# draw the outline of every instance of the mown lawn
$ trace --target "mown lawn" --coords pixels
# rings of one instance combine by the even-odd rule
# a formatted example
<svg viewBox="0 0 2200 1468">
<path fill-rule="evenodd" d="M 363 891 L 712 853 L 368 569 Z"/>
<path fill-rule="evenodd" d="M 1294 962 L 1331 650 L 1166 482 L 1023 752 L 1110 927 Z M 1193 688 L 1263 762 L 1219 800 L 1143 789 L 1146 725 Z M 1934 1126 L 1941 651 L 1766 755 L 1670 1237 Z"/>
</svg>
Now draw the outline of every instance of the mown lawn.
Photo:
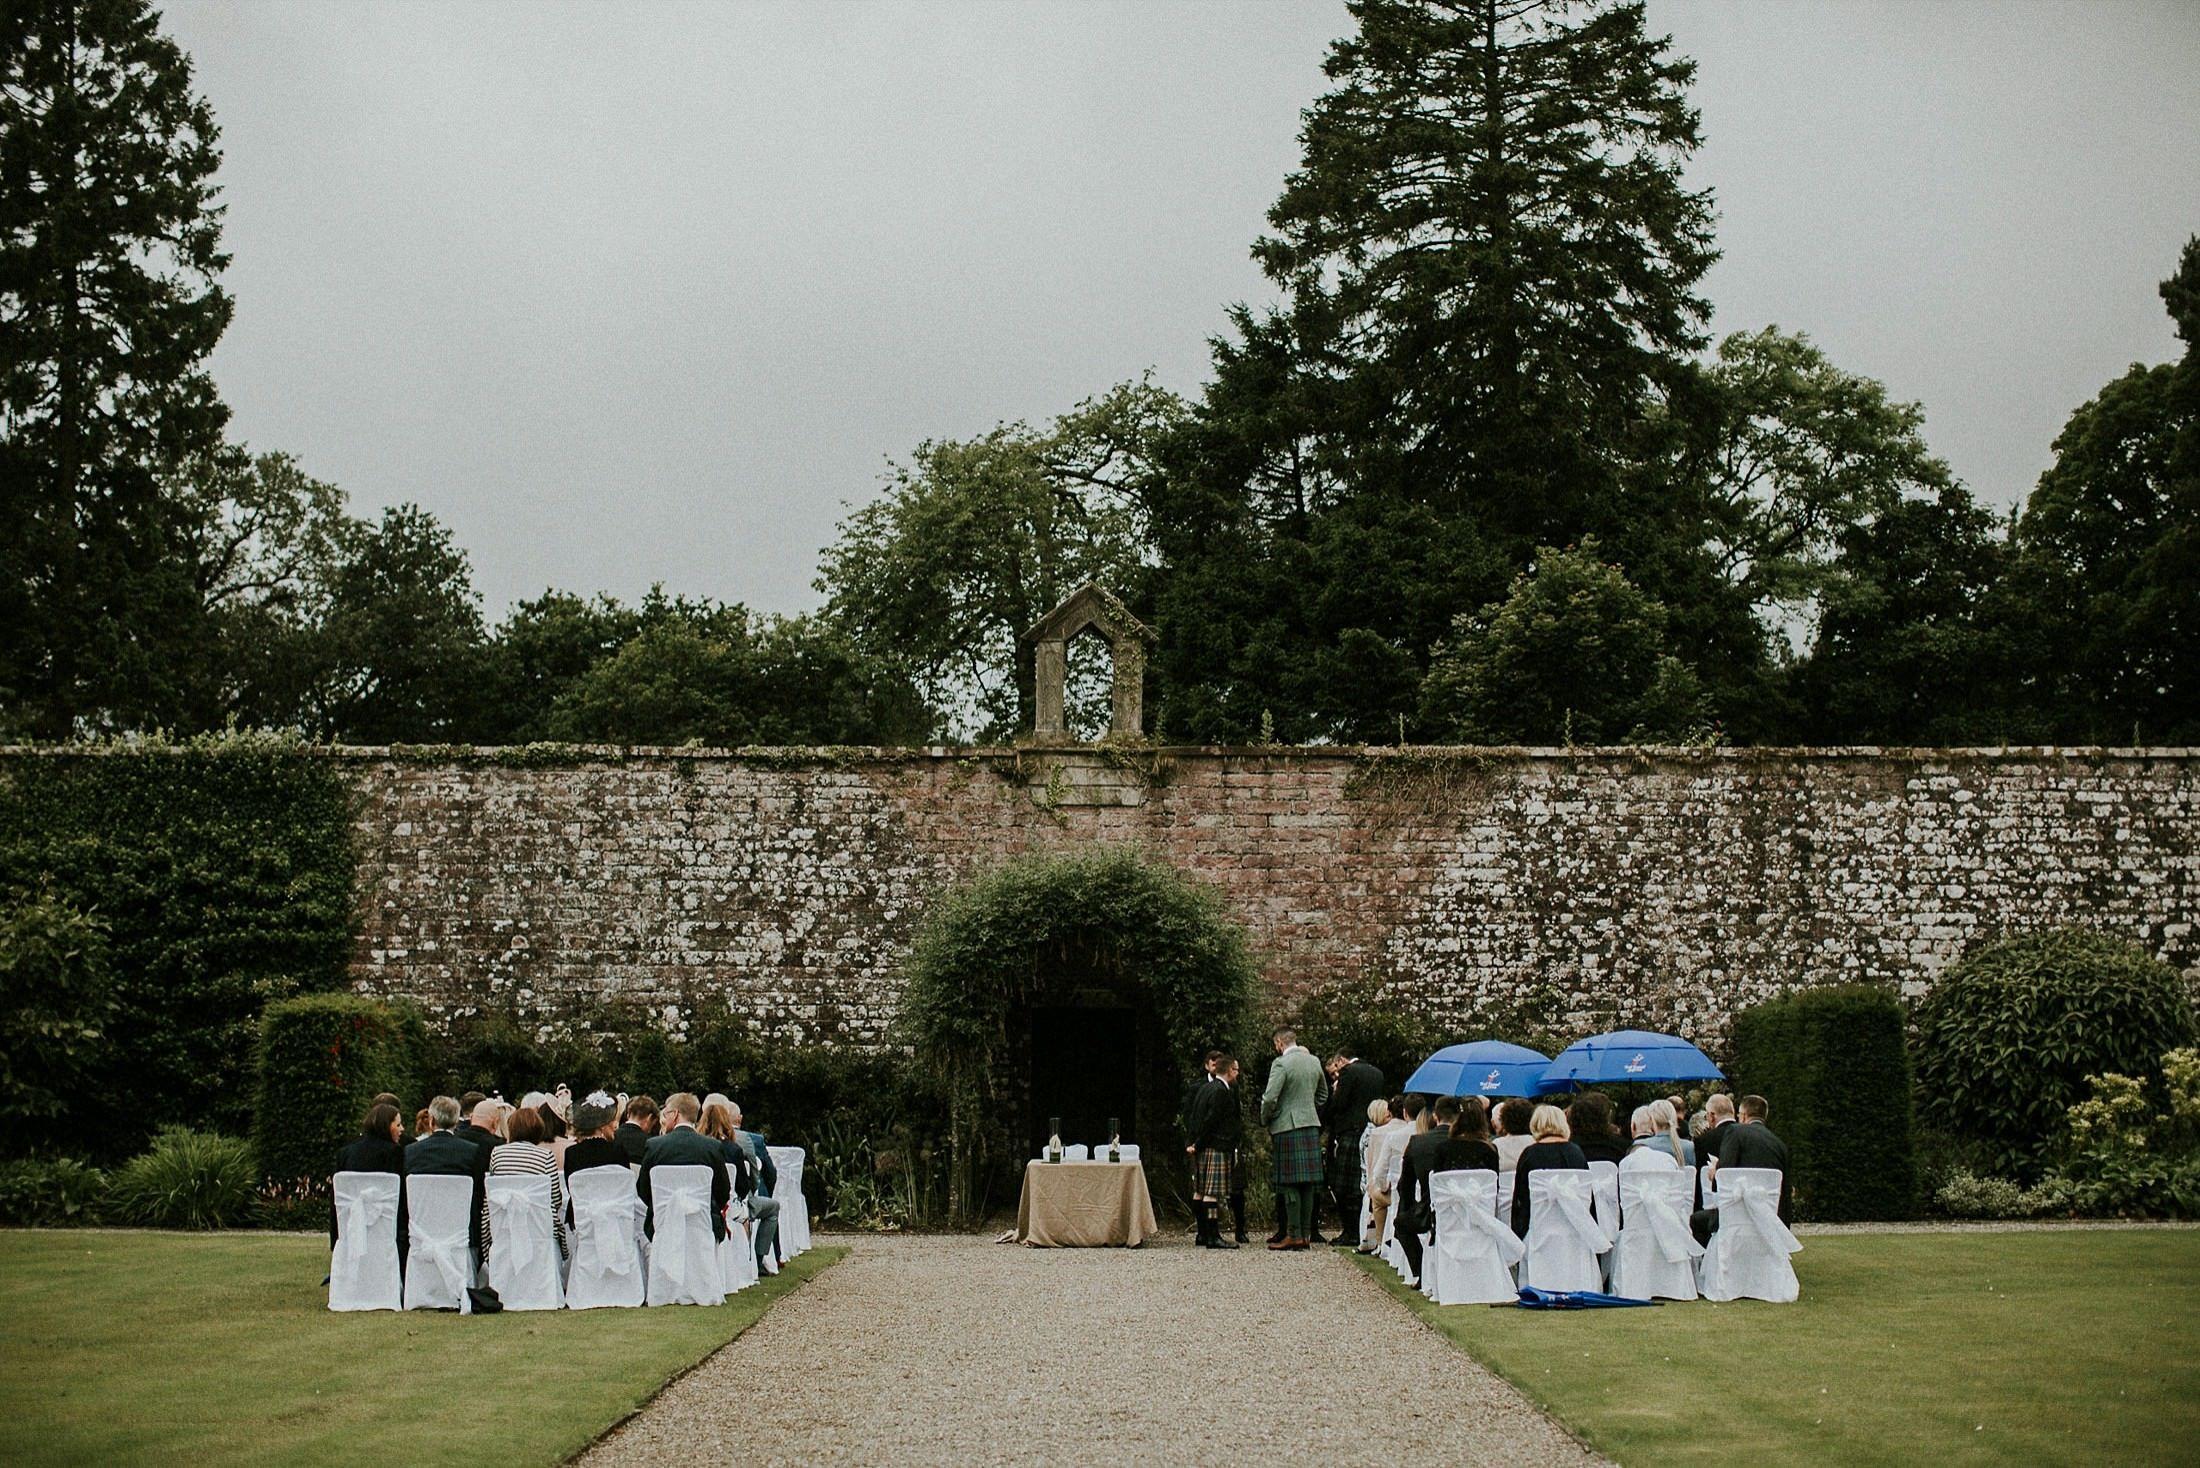
<svg viewBox="0 0 2200 1468">
<path fill-rule="evenodd" d="M 423 1312 L 331 1314 L 319 1282 L 328 1264 L 326 1240 L 301 1235 L 62 1231 L 0 1231 L 0 1464 L 29 1465 L 100 1463 L 281 1464 L 467 1465 L 471 1468 L 557 1464 L 653 1395 L 670 1378 L 744 1331 L 775 1301 L 842 1256 L 843 1248 L 813 1248 L 779 1275 L 717 1307 L 540 1312 L 464 1317 Z"/>
<path fill-rule="evenodd" d="M 1570 1428 L 1624 1465 L 1799 1462 L 1937 1468 L 1969 1464 L 2162 1464 L 2200 1462 L 2200 1231 L 1809 1235 L 1796 1259 L 1804 1296 L 1796 1305 L 1671 1303 L 1658 1308 L 1558 1313 L 1487 1307 L 1431 1307 L 1385 1267 L 1362 1260 L 1402 1300 L 1467 1352 L 1517 1385 Z"/>
</svg>

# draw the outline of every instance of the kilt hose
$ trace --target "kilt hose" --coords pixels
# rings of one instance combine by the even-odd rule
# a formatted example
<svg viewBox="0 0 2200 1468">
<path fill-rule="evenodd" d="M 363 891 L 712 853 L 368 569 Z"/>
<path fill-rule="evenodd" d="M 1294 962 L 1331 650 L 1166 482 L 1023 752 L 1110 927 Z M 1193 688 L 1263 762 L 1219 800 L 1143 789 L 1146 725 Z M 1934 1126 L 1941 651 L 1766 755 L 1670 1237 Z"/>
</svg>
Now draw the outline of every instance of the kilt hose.
<svg viewBox="0 0 2200 1468">
<path fill-rule="evenodd" d="M 1195 1200 L 1219 1202 L 1231 1196 L 1236 1186 L 1236 1156 L 1234 1150 L 1201 1147 L 1195 1154 L 1192 1177 L 1192 1195 Z"/>
<path fill-rule="evenodd" d="M 1305 1127 L 1279 1132 L 1272 1135 L 1272 1181 L 1276 1187 L 1292 1187 L 1319 1184 L 1324 1174 L 1320 1127 Z"/>
</svg>

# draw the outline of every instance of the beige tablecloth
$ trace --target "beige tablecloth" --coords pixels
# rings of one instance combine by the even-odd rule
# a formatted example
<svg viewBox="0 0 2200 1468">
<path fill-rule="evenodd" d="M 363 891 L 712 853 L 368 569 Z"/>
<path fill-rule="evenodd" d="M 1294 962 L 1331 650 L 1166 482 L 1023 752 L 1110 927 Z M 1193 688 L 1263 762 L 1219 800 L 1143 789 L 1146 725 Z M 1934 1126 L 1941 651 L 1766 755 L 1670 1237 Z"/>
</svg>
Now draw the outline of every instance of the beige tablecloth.
<svg viewBox="0 0 2200 1468">
<path fill-rule="evenodd" d="M 1135 1246 L 1158 1231 L 1145 1176 L 1139 1162 L 1079 1162 L 1047 1163 L 1036 1159 L 1027 1164 L 1018 1211 L 1015 1241 L 1034 1246 Z"/>
</svg>

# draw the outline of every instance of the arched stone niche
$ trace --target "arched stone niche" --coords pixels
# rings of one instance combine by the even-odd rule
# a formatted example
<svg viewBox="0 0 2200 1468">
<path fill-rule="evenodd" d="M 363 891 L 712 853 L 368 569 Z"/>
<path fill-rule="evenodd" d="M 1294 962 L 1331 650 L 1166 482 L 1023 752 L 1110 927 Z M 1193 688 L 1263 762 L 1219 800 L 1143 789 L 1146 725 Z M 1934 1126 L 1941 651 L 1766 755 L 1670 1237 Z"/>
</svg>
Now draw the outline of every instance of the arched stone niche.
<svg viewBox="0 0 2200 1468">
<path fill-rule="evenodd" d="M 1088 582 L 1070 595 L 1023 636 L 1034 662 L 1034 736 L 1059 739 L 1066 735 L 1065 699 L 1069 641 L 1089 630 L 1102 637 L 1109 647 L 1112 664 L 1110 735 L 1141 734 L 1143 683 L 1147 647 L 1156 635 L 1128 611 L 1118 599 L 1097 584 Z"/>
</svg>

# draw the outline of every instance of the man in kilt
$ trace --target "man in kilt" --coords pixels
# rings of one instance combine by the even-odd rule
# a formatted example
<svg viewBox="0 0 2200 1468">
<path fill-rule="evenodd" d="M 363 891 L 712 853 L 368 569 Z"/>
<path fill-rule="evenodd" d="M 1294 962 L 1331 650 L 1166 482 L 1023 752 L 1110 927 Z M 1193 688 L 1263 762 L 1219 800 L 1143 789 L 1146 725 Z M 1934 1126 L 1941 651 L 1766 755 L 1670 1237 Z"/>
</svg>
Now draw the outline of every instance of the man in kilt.
<svg viewBox="0 0 2200 1468">
<path fill-rule="evenodd" d="M 1220 1219 L 1221 1204 L 1236 1191 L 1237 1154 L 1242 1138 L 1242 1116 L 1235 1086 L 1240 1070 L 1234 1057 L 1217 1055 L 1212 1075 L 1194 1099 L 1191 1109 L 1192 1196 L 1198 1227 L 1197 1244 L 1205 1248 L 1236 1249 L 1239 1245 L 1223 1236 Z"/>
<path fill-rule="evenodd" d="M 1321 1138 L 1321 1109 L 1328 1096 L 1328 1082 L 1321 1063 L 1296 1040 L 1295 1032 L 1286 1027 L 1274 1031 L 1274 1043 L 1279 1056 L 1271 1067 L 1260 1114 L 1271 1135 L 1273 1183 L 1284 1204 L 1283 1237 L 1268 1246 L 1275 1250 L 1306 1250 L 1309 1246 L 1315 1190 L 1324 1178 Z"/>
</svg>

